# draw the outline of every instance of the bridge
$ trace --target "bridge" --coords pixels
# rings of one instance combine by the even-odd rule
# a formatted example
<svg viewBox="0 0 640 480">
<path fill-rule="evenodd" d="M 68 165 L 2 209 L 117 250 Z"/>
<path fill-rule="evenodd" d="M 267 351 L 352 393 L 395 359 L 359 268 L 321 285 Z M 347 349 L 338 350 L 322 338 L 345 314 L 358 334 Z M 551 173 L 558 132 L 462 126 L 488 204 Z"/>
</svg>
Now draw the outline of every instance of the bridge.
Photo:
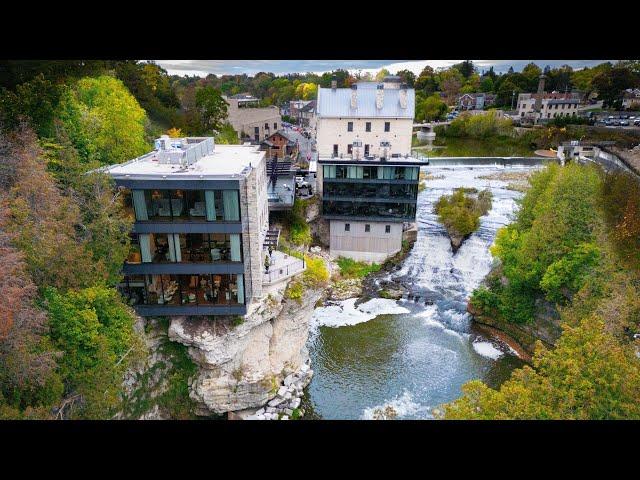
<svg viewBox="0 0 640 480">
<path fill-rule="evenodd" d="M 432 129 L 437 126 L 446 126 L 450 125 L 451 121 L 441 121 L 443 122 L 433 121 L 435 122 L 414 123 L 413 126 L 414 129 L 418 128 L 423 129 L 423 128 Z"/>
</svg>

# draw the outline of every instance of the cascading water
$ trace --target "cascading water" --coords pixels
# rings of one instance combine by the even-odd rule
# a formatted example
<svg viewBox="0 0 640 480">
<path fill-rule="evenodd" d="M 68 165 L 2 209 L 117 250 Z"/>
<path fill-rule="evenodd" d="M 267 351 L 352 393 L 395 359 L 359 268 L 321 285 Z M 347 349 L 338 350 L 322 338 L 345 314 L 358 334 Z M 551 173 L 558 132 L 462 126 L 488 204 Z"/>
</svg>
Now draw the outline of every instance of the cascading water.
<svg viewBox="0 0 640 480">
<path fill-rule="evenodd" d="M 426 169 L 434 178 L 427 181 L 427 189 L 419 194 L 417 216 L 418 234 L 416 243 L 400 269 L 388 275 L 406 286 L 416 300 L 394 300 L 376 299 L 354 308 L 354 299 L 315 310 L 309 347 L 315 374 L 308 393 L 310 406 L 319 417 L 327 419 L 392 418 L 432 418 L 432 408 L 459 397 L 463 382 L 479 378 L 493 386 L 499 385 L 521 362 L 507 349 L 472 332 L 466 305 L 469 296 L 490 270 L 492 259 L 489 249 L 499 228 L 509 223 L 520 193 L 505 189 L 506 182 L 477 178 L 507 169 L 513 172 L 537 168 L 536 162 L 518 161 L 508 162 L 483 159 L 447 165 L 444 160 Z M 481 226 L 454 255 L 446 232 L 433 213 L 433 205 L 438 198 L 460 187 L 489 188 L 493 194 L 492 210 L 481 219 Z"/>
</svg>

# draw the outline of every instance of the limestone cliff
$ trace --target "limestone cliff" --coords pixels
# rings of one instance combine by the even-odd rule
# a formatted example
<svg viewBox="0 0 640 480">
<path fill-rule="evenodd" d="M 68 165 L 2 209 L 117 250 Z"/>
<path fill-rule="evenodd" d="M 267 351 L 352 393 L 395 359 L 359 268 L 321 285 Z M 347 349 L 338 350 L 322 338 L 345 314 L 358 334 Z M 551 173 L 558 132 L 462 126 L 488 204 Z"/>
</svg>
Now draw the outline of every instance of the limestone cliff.
<svg viewBox="0 0 640 480">
<path fill-rule="evenodd" d="M 190 385 L 190 396 L 197 403 L 196 414 L 201 415 L 218 414 L 263 406 L 276 395 L 283 381 L 289 374 L 299 371 L 309 358 L 305 345 L 308 337 L 308 323 L 315 305 L 322 295 L 322 291 L 308 289 L 299 301 L 284 298 L 284 286 L 270 292 L 262 302 L 254 305 L 242 322 L 224 321 L 220 319 L 173 317 L 169 329 L 169 338 L 188 347 L 188 353 L 198 367 L 198 372 Z"/>
</svg>

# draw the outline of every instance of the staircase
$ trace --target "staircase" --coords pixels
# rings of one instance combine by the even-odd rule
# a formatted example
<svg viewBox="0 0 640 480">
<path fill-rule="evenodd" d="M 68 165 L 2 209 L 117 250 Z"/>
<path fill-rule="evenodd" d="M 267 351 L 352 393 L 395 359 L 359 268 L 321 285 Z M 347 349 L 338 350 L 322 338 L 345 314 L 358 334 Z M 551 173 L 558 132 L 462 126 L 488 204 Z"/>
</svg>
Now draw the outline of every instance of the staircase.
<svg viewBox="0 0 640 480">
<path fill-rule="evenodd" d="M 275 229 L 273 230 L 269 229 L 266 234 L 264 243 L 263 248 L 267 249 L 271 246 L 274 251 L 277 248 L 280 234 L 280 229 Z"/>
</svg>

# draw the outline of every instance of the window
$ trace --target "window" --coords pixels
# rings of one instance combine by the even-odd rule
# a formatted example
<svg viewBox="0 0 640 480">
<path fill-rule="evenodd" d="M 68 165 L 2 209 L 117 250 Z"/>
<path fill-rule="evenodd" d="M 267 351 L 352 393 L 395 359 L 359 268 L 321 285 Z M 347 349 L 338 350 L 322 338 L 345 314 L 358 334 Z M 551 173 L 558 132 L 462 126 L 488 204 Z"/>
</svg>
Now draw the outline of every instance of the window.
<svg viewBox="0 0 640 480">
<path fill-rule="evenodd" d="M 348 144 L 347 147 L 347 152 L 348 154 L 352 154 L 353 146 L 352 144 Z"/>
<path fill-rule="evenodd" d="M 277 123 L 273 123 L 273 126 L 274 130 L 277 130 Z"/>
<path fill-rule="evenodd" d="M 269 129 L 269 125 L 270 124 L 266 123 L 265 122 L 264 127 L 267 131 Z"/>
<path fill-rule="evenodd" d="M 390 130 L 390 122 L 385 122 L 384 129 L 385 132 L 389 132 Z"/>
<path fill-rule="evenodd" d="M 220 305 L 245 304 L 244 285 L 244 279 L 242 274 L 225 274 L 183 275 L 163 274 L 142 276 L 134 275 L 125 277 L 124 288 L 129 305 L 143 304 L 154 305 Z"/>
<path fill-rule="evenodd" d="M 371 122 L 366 122 L 365 127 L 365 131 L 367 132 L 371 132 Z"/>
<path fill-rule="evenodd" d="M 370 224 L 365 224 L 365 232 L 370 232 Z"/>
<path fill-rule="evenodd" d="M 345 223 L 345 230 L 346 232 L 350 231 L 350 225 L 349 223 Z"/>
<path fill-rule="evenodd" d="M 352 132 L 353 130 L 353 122 L 348 122 L 347 129 L 348 132 Z"/>
<path fill-rule="evenodd" d="M 391 229 L 390 230 L 390 225 L 385 225 L 385 233 L 390 233 Z"/>
<path fill-rule="evenodd" d="M 333 156 L 338 156 L 338 146 L 339 145 L 335 144 L 333 146 Z"/>
</svg>

